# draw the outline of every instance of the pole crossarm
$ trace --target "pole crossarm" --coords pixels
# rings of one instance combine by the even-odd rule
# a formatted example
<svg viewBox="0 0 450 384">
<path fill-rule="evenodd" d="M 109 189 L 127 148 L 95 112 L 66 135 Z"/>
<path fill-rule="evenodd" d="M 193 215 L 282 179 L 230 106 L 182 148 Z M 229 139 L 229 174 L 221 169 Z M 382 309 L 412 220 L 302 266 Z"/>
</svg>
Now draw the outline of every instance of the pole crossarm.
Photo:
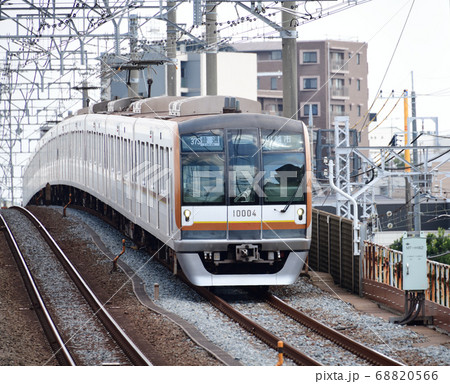
<svg viewBox="0 0 450 384">
<path fill-rule="evenodd" d="M 280 37 L 283 38 L 295 38 L 295 40 L 298 36 L 298 32 L 290 30 L 279 25 L 264 16 L 259 12 L 258 12 L 253 8 L 249 7 L 241 2 L 243 1 L 239 1 L 235 3 L 250 13 L 280 33 Z"/>
</svg>

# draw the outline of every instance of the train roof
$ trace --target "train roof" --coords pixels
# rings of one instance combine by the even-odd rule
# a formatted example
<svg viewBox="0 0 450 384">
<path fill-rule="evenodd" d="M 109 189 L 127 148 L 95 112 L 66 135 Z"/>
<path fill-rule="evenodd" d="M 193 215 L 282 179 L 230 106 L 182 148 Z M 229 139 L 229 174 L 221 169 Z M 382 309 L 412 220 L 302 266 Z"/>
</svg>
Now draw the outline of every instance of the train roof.
<svg viewBox="0 0 450 384">
<path fill-rule="evenodd" d="M 131 97 L 109 101 L 103 101 L 77 111 L 76 115 L 91 114 L 113 114 L 139 118 L 140 117 L 181 121 L 190 119 L 206 115 L 214 115 L 228 113 L 261 113 L 261 106 L 259 102 L 249 99 L 239 97 L 223 96 L 202 96 L 192 97 L 170 96 L 160 96 L 162 97 L 143 98 Z"/>
</svg>

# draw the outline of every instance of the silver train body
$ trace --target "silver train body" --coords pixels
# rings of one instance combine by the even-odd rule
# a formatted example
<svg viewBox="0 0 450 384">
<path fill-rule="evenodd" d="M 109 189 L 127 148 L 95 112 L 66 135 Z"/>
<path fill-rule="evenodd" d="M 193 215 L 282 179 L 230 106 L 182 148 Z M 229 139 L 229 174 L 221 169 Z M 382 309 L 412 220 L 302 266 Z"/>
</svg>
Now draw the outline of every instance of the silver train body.
<svg viewBox="0 0 450 384">
<path fill-rule="evenodd" d="M 310 246 L 311 224 L 311 167 L 308 133 L 303 123 L 260 113 L 259 103 L 245 99 L 209 96 L 194 98 L 165 97 L 136 100 L 126 99 L 96 104 L 59 123 L 43 136 L 24 173 L 24 203 L 28 203 L 48 186 L 68 186 L 92 195 L 164 244 L 178 262 L 187 278 L 195 285 L 208 286 L 284 285 L 293 283 L 301 272 Z"/>
</svg>

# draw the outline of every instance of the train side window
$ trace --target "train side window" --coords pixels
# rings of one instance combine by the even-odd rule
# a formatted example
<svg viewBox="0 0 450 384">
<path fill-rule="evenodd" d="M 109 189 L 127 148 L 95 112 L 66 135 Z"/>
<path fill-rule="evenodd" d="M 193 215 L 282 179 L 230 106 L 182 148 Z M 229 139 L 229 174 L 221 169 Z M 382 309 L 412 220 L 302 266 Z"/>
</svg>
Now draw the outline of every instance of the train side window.
<svg viewBox="0 0 450 384">
<path fill-rule="evenodd" d="M 164 168 L 165 164 L 164 159 L 164 147 L 160 146 L 159 148 L 160 154 L 160 166 L 158 169 L 159 178 L 158 176 L 159 182 L 159 188 L 158 193 L 162 195 L 165 194 L 166 190 L 165 182 L 164 177 Z"/>
<path fill-rule="evenodd" d="M 130 157 L 131 161 L 130 165 L 131 177 L 131 181 L 134 183 L 138 182 L 137 181 L 137 167 L 136 169 L 137 163 L 137 159 L 138 153 L 137 149 L 139 144 L 139 142 L 133 141 L 134 142 L 130 142 L 130 152 L 131 150 Z"/>
<path fill-rule="evenodd" d="M 139 162 L 140 176 L 140 184 L 144 186 L 146 185 L 145 172 L 146 169 L 148 164 L 147 165 L 146 158 L 146 144 L 143 142 L 141 142 L 140 149 L 140 158 Z"/>
<path fill-rule="evenodd" d="M 115 154 L 115 164 L 116 174 L 120 172 L 120 158 L 121 160 L 120 153 L 120 138 L 116 136 L 115 137 L 115 149 L 116 147 Z"/>
<path fill-rule="evenodd" d="M 104 168 L 107 169 L 108 169 L 108 155 L 109 151 L 108 144 L 108 138 L 106 135 L 102 134 L 103 150 L 103 158 Z"/>
<path fill-rule="evenodd" d="M 168 196 L 169 193 L 169 176 L 171 171 L 169 167 L 169 148 L 165 147 L 164 150 L 164 167 L 163 171 L 164 183 L 165 191 Z"/>
<path fill-rule="evenodd" d="M 133 160 L 133 153 L 130 139 L 127 139 L 127 151 L 128 149 L 127 167 L 126 171 L 128 172 L 131 171 L 132 164 Z"/>
<path fill-rule="evenodd" d="M 144 178 L 143 182 L 145 186 L 147 186 L 149 171 L 150 167 L 149 154 L 149 145 L 150 144 L 146 143 L 144 145 L 144 156 L 143 158 L 145 162 L 144 173 Z"/>
<path fill-rule="evenodd" d="M 155 181 L 153 176 L 154 174 L 155 165 L 154 156 L 154 144 L 150 144 L 149 153 L 150 172 L 149 179 L 149 186 L 154 192 L 155 188 Z"/>
<path fill-rule="evenodd" d="M 140 141 L 134 141 L 131 146 L 133 151 L 132 156 L 132 165 L 131 163 L 132 176 L 133 182 L 136 183 L 138 179 L 138 173 L 137 175 L 138 170 L 139 152 Z"/>
<path fill-rule="evenodd" d="M 118 149 L 117 154 L 117 170 L 120 174 L 122 172 L 123 156 L 123 139 L 118 137 L 117 140 Z"/>
<path fill-rule="evenodd" d="M 127 141 L 125 138 L 123 141 L 123 162 L 122 173 L 125 175 L 127 171 L 128 152 L 127 147 Z"/>
</svg>

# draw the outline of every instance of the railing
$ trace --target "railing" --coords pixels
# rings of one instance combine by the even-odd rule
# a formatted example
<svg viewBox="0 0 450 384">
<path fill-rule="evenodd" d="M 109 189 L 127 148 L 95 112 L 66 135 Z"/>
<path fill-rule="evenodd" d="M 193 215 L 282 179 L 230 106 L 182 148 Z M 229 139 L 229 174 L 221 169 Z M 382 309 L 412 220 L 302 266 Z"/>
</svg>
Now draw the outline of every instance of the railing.
<svg viewBox="0 0 450 384">
<path fill-rule="evenodd" d="M 331 60 L 330 65 L 332 73 L 333 72 L 348 72 L 348 63 L 343 60 L 339 60 L 333 59 L 335 60 Z"/>
<path fill-rule="evenodd" d="M 402 289 L 403 285 L 402 276 L 402 252 L 393 250 L 384 246 L 369 242 L 365 242 L 365 248 L 363 266 L 363 278 L 372 280 L 386 284 L 397 288 Z M 429 286 L 426 292 L 426 299 L 443 306 L 450 307 L 450 267 L 449 265 L 427 260 L 427 271 Z"/>
<path fill-rule="evenodd" d="M 348 87 L 337 88 L 335 87 L 331 87 L 331 96 L 334 98 L 348 98 L 349 96 L 349 91 Z"/>
<path fill-rule="evenodd" d="M 427 261 L 427 269 L 429 284 L 429 288 L 427 291 L 426 297 L 427 299 L 443 306 L 450 307 L 450 295 L 449 284 L 450 266 L 448 265 L 432 261 Z"/>
</svg>

